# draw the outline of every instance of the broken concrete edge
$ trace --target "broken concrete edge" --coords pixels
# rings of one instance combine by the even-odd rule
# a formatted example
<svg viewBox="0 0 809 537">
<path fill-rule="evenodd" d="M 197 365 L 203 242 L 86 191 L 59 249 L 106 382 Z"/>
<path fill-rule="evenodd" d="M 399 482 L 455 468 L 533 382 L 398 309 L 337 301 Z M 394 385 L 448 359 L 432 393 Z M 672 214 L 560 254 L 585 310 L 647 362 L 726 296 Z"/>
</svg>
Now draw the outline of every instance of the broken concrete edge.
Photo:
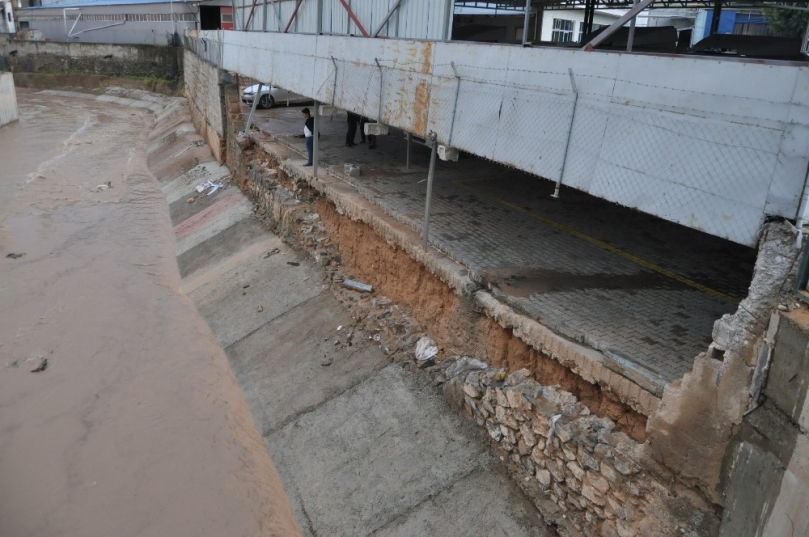
<svg viewBox="0 0 809 537">
<path fill-rule="evenodd" d="M 651 374 L 644 376 L 640 370 L 631 372 L 600 351 L 573 342 L 514 309 L 513 307 L 498 300 L 472 279 L 466 268 L 434 248 L 426 251 L 420 247 L 421 241 L 419 234 L 358 193 L 354 186 L 344 180 L 336 173 L 334 178 L 326 175 L 315 177 L 304 168 L 290 161 L 290 152 L 297 156 L 294 149 L 282 143 L 264 141 L 257 145 L 273 159 L 284 173 L 294 181 L 303 181 L 333 203 L 340 214 L 368 225 L 392 246 L 405 252 L 414 260 L 425 267 L 460 296 L 471 297 L 487 316 L 495 320 L 501 327 L 512 330 L 517 337 L 530 346 L 569 368 L 591 384 L 597 384 L 618 397 L 621 402 L 647 417 L 657 411 L 664 385 L 662 380 Z"/>
<path fill-rule="evenodd" d="M 799 251 L 796 247 L 796 230 L 787 222 L 770 222 L 762 228 L 759 250 L 748 295 L 740 304 L 736 314 L 724 316 L 714 324 L 714 340 L 707 351 L 697 356 L 692 370 L 681 379 L 666 386 L 658 411 L 647 423 L 648 441 L 643 445 L 647 455 L 673 471 L 681 482 L 690 483 L 717 505 L 724 506 L 727 498 L 724 477 L 730 465 L 727 458 L 735 456 L 739 427 L 750 408 L 755 408 L 761 385 L 767 386 L 765 376 L 772 353 L 764 347 L 770 346 L 779 317 L 772 315 L 780 301 L 791 300 L 791 283 L 796 274 Z"/>
<path fill-rule="evenodd" d="M 427 369 L 436 384 L 442 385 L 445 397 L 453 408 L 462 409 L 484 428 L 520 472 L 518 481 L 535 480 L 541 492 L 528 495 L 551 523 L 563 518 L 579 531 L 586 531 L 588 535 L 714 535 L 719 527 L 720 519 L 710 501 L 674 479 L 670 471 L 644 454 L 643 447 L 623 433 L 614 431 L 615 425 L 610 419 L 597 417 L 573 395 L 557 386 L 545 386 L 532 379 L 529 371 L 525 369 L 509 373 L 504 369 L 492 368 L 485 362 L 470 357 L 450 357 Z"/>
</svg>

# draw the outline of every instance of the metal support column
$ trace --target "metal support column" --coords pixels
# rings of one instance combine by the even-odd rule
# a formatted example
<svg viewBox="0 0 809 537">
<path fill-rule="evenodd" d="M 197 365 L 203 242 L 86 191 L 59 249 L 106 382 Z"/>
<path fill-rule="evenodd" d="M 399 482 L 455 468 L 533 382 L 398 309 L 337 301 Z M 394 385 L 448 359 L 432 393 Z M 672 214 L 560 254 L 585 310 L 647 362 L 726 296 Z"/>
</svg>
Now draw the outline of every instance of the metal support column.
<svg viewBox="0 0 809 537">
<path fill-rule="evenodd" d="M 631 52 L 633 47 L 637 17 L 636 16 L 631 19 L 630 24 L 628 35 L 626 51 Z M 636 5 L 637 0 L 633 1 Z"/>
<path fill-rule="evenodd" d="M 571 116 L 566 143 L 564 150 L 562 164 L 559 178 L 556 184 L 554 193 L 552 195 L 553 198 L 559 198 L 560 190 L 566 166 L 566 161 L 572 134 L 578 98 L 578 92 L 572 68 L 568 68 L 574 98 L 573 103 Z"/>
<path fill-rule="evenodd" d="M 263 87 L 263 83 L 259 82 L 257 90 L 253 97 L 253 101 L 250 114 L 249 114 L 245 128 L 245 135 L 248 134 L 251 127 L 255 111 L 256 111 L 258 103 L 260 99 L 261 92 Z"/>
<path fill-rule="evenodd" d="M 525 10 L 523 26 L 522 43 L 523 46 L 527 45 L 528 39 L 529 24 L 530 16 L 531 0 L 525 0 Z"/>
<path fill-rule="evenodd" d="M 406 150 L 406 169 L 411 169 L 411 153 L 412 155 L 411 148 L 412 136 L 410 132 L 406 132 L 406 143 L 407 141 Z"/>
<path fill-rule="evenodd" d="M 586 0 L 585 4 L 584 23 L 584 30 L 583 35 L 587 35 L 591 33 L 593 29 L 593 25 L 595 8 L 595 0 Z"/>
<path fill-rule="evenodd" d="M 722 6 L 722 0 L 716 0 L 714 6 L 713 11 L 710 31 L 709 35 L 714 35 L 718 33 L 720 20 L 721 16 Z"/>
<path fill-rule="evenodd" d="M 314 116 L 313 149 L 313 159 L 312 163 L 313 167 L 313 172 L 314 178 L 318 176 L 319 143 L 319 105 L 321 104 L 316 99 L 314 102 Z"/>
<path fill-rule="evenodd" d="M 423 233 L 422 248 L 426 251 L 429 247 L 428 241 L 429 235 L 429 229 L 432 198 L 432 194 L 434 174 L 437 150 L 437 138 L 435 133 L 430 133 L 430 139 L 432 143 L 432 149 L 427 181 L 427 187 L 425 213 L 423 227 Z"/>
</svg>

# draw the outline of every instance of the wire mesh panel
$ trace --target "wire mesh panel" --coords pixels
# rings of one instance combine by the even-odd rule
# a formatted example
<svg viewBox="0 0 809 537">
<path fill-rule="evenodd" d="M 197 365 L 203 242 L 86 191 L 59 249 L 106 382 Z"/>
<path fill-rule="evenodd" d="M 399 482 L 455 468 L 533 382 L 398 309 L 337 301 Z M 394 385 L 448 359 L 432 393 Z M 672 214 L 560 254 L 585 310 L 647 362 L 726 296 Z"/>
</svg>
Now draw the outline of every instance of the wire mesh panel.
<svg viewBox="0 0 809 537">
<path fill-rule="evenodd" d="M 417 42 L 318 36 L 223 32 L 227 47 L 224 67 L 355 112 L 423 137 L 434 131 L 439 142 L 500 162 L 651 214 L 743 244 L 755 245 L 756 231 L 767 214 L 796 217 L 809 157 L 809 121 L 800 103 L 792 103 L 801 92 L 776 90 L 782 86 L 794 89 L 809 79 L 807 68 L 703 60 L 662 58 L 660 66 L 649 58 L 621 57 L 570 51 Z M 703 73 L 715 68 L 738 83 L 766 76 L 766 83 L 724 88 L 723 83 L 704 77 L 682 81 L 686 77 L 657 71 L 678 69 L 683 76 L 697 68 Z M 571 83 L 567 66 L 572 66 L 576 88 Z M 194 41 L 194 50 L 210 55 Z"/>
</svg>

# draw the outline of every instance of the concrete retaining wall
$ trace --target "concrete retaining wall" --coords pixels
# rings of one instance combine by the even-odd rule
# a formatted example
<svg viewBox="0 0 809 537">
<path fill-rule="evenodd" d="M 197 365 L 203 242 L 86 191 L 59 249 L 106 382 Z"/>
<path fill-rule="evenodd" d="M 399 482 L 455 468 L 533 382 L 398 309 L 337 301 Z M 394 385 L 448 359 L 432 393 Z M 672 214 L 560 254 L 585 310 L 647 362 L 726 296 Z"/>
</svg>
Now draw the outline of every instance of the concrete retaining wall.
<svg viewBox="0 0 809 537">
<path fill-rule="evenodd" d="M 18 120 L 18 113 L 16 96 L 13 75 L 10 73 L 0 73 L 0 127 L 8 124 L 14 121 Z"/>
<path fill-rule="evenodd" d="M 727 504 L 720 537 L 743 537 L 809 534 L 809 451 L 807 390 L 809 386 L 809 314 L 805 309 L 777 316 L 777 329 L 770 330 L 776 334 L 770 341 L 773 347 L 768 380 L 763 392 L 764 403 L 745 418 L 734 452 Z"/>
<path fill-rule="evenodd" d="M 43 73 L 73 75 L 77 74 L 122 77 L 148 77 L 178 84 L 182 75 L 182 48 L 136 45 L 120 45 L 23 41 L 3 39 L 0 43 L 0 55 L 5 57 L 9 70 L 15 73 Z"/>
<path fill-rule="evenodd" d="M 207 141 L 219 163 L 225 160 L 225 122 L 226 106 L 220 84 L 223 75 L 217 67 L 203 60 L 198 56 L 186 50 L 184 56 L 183 67 L 185 91 L 190 105 L 193 122 L 198 131 Z"/>
</svg>

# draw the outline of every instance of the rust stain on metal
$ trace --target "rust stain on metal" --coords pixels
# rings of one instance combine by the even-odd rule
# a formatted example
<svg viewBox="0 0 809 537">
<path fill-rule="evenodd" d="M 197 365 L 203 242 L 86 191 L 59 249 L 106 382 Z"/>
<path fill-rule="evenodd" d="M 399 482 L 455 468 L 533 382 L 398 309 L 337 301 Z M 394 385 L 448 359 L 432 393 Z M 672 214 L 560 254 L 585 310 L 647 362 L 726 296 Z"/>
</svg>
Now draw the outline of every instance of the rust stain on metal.
<svg viewBox="0 0 809 537">
<path fill-rule="evenodd" d="M 421 135 L 426 135 L 427 124 L 430 102 L 431 85 L 427 79 L 422 79 L 416 84 L 413 114 L 413 120 L 414 134 Z"/>
<path fill-rule="evenodd" d="M 425 74 L 432 74 L 432 54 L 433 42 L 422 42 L 421 65 L 421 72 Z"/>
</svg>

